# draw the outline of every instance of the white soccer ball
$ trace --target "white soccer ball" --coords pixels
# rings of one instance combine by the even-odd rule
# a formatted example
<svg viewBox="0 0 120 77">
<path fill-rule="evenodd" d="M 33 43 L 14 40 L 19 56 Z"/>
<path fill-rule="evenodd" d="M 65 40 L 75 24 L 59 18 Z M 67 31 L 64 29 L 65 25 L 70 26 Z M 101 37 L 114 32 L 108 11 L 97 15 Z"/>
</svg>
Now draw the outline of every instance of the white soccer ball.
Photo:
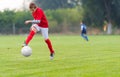
<svg viewBox="0 0 120 77">
<path fill-rule="evenodd" d="M 28 46 L 24 46 L 21 50 L 21 54 L 26 57 L 30 56 L 32 53 L 32 49 Z"/>
</svg>

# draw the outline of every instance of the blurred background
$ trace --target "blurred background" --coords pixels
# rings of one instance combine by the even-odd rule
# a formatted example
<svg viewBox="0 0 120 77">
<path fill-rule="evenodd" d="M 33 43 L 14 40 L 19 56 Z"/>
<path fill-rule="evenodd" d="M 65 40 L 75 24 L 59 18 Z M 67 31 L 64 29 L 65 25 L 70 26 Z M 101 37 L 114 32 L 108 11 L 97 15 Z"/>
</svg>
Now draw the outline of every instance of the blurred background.
<svg viewBox="0 0 120 77">
<path fill-rule="evenodd" d="M 80 34 L 80 21 L 83 20 L 87 26 L 88 32 L 88 34 L 92 35 L 107 34 L 120 34 L 120 0 L 8 0 L 0 0 L 0 33 L 1 35 L 14 34 L 14 35 L 19 34 L 24 34 L 29 32 L 29 28 L 31 25 L 26 26 L 24 23 L 25 20 L 29 19 L 33 19 L 31 15 L 31 13 L 28 8 L 30 2 L 35 2 L 38 6 L 42 8 L 47 16 L 47 18 L 49 22 L 49 33 L 54 34 Z"/>
</svg>

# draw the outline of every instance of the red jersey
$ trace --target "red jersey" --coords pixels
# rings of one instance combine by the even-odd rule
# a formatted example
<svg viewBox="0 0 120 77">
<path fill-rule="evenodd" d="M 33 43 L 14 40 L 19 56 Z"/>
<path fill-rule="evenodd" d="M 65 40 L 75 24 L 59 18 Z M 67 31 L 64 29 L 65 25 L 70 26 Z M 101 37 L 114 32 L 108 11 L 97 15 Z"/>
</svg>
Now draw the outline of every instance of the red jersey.
<svg viewBox="0 0 120 77">
<path fill-rule="evenodd" d="M 35 21 L 36 20 L 40 20 L 40 23 L 38 23 L 38 26 L 45 28 L 48 28 L 48 22 L 46 17 L 42 9 L 41 8 L 37 8 L 35 11 L 35 12 L 32 13 L 32 15 Z"/>
</svg>

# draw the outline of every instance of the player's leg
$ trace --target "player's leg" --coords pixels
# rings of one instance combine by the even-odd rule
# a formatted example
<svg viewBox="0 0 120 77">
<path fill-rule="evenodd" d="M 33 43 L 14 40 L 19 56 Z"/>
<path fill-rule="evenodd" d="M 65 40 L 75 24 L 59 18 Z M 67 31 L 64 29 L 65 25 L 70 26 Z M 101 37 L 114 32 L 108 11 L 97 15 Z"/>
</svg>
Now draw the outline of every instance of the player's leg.
<svg viewBox="0 0 120 77">
<path fill-rule="evenodd" d="M 85 31 L 84 36 L 86 41 L 88 41 L 87 32 L 88 31 Z"/>
<path fill-rule="evenodd" d="M 88 38 L 86 34 L 87 33 L 86 30 L 83 30 L 81 34 L 82 37 L 87 41 L 88 41 Z"/>
<path fill-rule="evenodd" d="M 84 34 L 82 33 L 81 34 L 81 35 L 84 39 Z"/>
<path fill-rule="evenodd" d="M 88 40 L 88 38 L 86 34 L 85 33 L 81 33 L 81 35 L 87 42 Z"/>
<path fill-rule="evenodd" d="M 26 39 L 24 44 L 23 45 L 23 46 L 28 45 L 30 41 L 31 41 L 33 37 L 36 33 L 38 31 L 36 27 L 36 24 L 33 24 L 30 29 L 30 31 Z"/>
<path fill-rule="evenodd" d="M 84 36 L 86 41 L 88 41 L 88 38 L 86 34 L 85 36 Z"/>
<path fill-rule="evenodd" d="M 48 47 L 50 52 L 50 57 L 52 60 L 54 56 L 54 52 L 55 53 L 53 48 L 52 45 L 52 44 L 48 36 L 48 28 L 41 28 L 41 30 L 42 36 L 43 36 Z"/>
<path fill-rule="evenodd" d="M 85 40 L 85 34 L 83 33 L 81 33 L 81 35 Z"/>
</svg>

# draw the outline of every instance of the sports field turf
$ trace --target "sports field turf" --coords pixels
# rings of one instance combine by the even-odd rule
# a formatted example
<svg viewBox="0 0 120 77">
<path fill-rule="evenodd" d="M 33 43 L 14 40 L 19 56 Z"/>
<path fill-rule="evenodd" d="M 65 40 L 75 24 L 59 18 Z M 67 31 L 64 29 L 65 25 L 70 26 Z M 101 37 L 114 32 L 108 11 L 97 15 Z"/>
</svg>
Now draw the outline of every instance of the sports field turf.
<svg viewBox="0 0 120 77">
<path fill-rule="evenodd" d="M 22 56 L 20 52 L 22 43 L 26 37 L 25 35 L 14 36 L 10 35 L 12 36 L 0 36 L 0 77 L 120 77 L 120 35 L 112 36 L 89 36 L 90 40 L 91 41 L 87 42 L 78 35 L 79 36 L 75 36 L 55 35 L 51 35 L 50 37 L 54 48 L 56 53 L 55 55 L 55 59 L 51 61 L 50 59 L 49 61 L 49 51 L 43 39 L 44 38 L 39 35 L 36 35 L 30 43 L 30 46 L 33 50 L 32 56 L 28 57 L 26 57 Z"/>
</svg>

